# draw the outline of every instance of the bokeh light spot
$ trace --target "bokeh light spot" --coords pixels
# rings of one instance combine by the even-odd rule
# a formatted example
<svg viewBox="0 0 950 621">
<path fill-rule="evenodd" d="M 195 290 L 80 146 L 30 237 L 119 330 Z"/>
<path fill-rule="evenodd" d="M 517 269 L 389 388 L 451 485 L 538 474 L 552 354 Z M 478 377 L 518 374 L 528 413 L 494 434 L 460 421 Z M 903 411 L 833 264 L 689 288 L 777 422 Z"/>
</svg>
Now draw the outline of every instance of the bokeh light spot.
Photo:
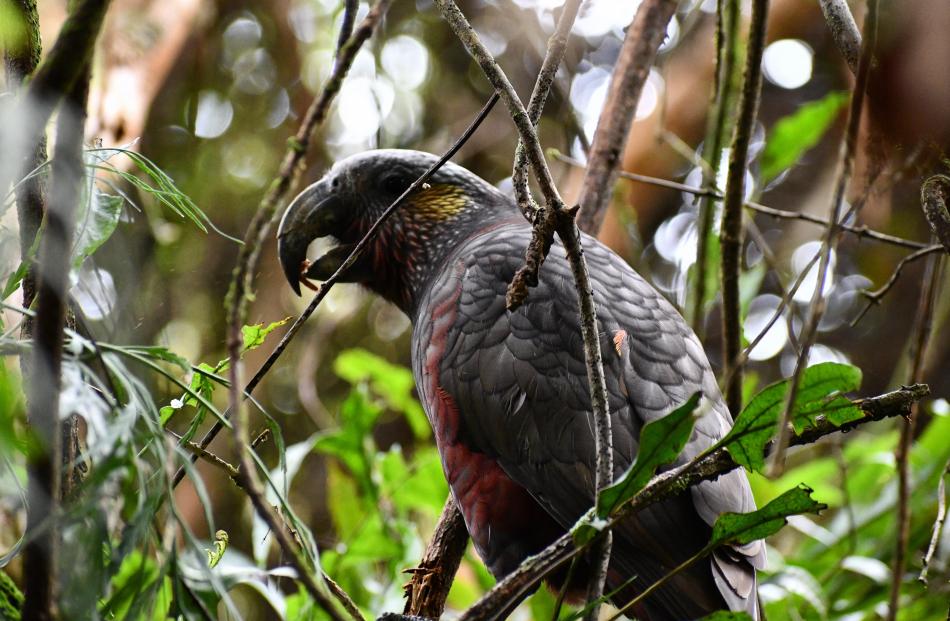
<svg viewBox="0 0 950 621">
<path fill-rule="evenodd" d="M 197 137 L 210 139 L 219 137 L 226 132 L 233 119 L 234 110 L 231 101 L 211 89 L 199 92 L 194 132 Z"/>
<path fill-rule="evenodd" d="M 763 70 L 766 77 L 769 81 L 785 89 L 795 89 L 801 87 L 809 81 L 812 75 L 813 65 L 813 51 L 805 42 L 795 39 L 783 39 L 770 44 L 763 53 Z"/>
</svg>

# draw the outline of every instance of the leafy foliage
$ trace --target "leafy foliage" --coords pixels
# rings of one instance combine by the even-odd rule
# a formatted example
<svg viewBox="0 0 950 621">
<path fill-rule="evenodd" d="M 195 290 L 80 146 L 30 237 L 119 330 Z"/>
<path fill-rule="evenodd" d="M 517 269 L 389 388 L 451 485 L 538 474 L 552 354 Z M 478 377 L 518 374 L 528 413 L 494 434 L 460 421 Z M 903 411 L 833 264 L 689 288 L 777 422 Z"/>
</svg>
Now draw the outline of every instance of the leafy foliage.
<svg viewBox="0 0 950 621">
<path fill-rule="evenodd" d="M 597 511 L 598 515 L 604 518 L 642 489 L 653 475 L 658 467 L 671 462 L 680 454 L 689 439 L 695 420 L 694 413 L 699 403 L 701 393 L 695 393 L 682 405 L 663 417 L 646 425 L 641 431 L 637 456 L 630 468 L 613 484 L 601 491 Z"/>
<path fill-rule="evenodd" d="M 759 539 L 764 539 L 774 534 L 786 524 L 786 520 L 789 516 L 807 513 L 818 513 L 828 506 L 811 498 L 812 490 L 806 486 L 801 485 L 786 492 L 754 512 L 742 514 L 728 513 L 720 515 L 713 527 L 710 545 L 716 547 L 723 545 L 743 545 Z"/>
<path fill-rule="evenodd" d="M 804 371 L 792 410 L 791 421 L 797 433 L 814 422 L 816 416 L 823 414 L 833 423 L 839 426 L 862 416 L 861 410 L 842 395 L 860 388 L 861 372 L 856 366 L 828 362 L 812 366 Z M 775 433 L 789 389 L 789 380 L 782 380 L 767 387 L 752 399 L 736 419 L 732 431 L 718 444 L 726 447 L 737 462 L 750 470 L 759 471 L 764 467 L 764 449 Z"/>
<path fill-rule="evenodd" d="M 777 175 L 793 166 L 807 150 L 816 145 L 837 117 L 849 98 L 847 93 L 839 92 L 832 92 L 821 99 L 801 105 L 795 112 L 777 122 L 769 134 L 764 151 L 761 157 L 761 176 L 764 183 L 774 179 Z"/>
</svg>

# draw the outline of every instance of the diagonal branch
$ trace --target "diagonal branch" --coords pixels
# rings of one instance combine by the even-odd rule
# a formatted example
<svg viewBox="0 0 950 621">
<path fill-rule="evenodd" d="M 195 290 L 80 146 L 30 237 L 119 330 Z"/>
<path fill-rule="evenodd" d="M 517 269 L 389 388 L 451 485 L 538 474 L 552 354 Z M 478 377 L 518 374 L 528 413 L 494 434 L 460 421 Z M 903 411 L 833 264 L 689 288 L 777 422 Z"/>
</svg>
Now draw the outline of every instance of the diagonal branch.
<svg viewBox="0 0 950 621">
<path fill-rule="evenodd" d="M 601 226 L 613 187 L 619 174 L 619 165 L 636 110 L 641 92 L 667 31 L 667 27 L 679 3 L 674 0 L 645 0 L 640 6 L 626 34 L 619 58 L 613 72 L 606 100 L 591 146 L 588 164 L 578 202 L 581 206 L 577 225 L 584 231 L 595 233 Z"/>
<path fill-rule="evenodd" d="M 527 112 L 532 125 L 537 125 L 566 49 L 568 36 L 575 20 L 582 0 L 566 0 L 554 33 L 548 43 L 548 48 L 529 101 Z M 520 136 L 516 148 L 512 179 L 517 202 L 522 212 L 531 221 L 538 208 L 531 197 L 528 185 L 528 159 L 523 140 Z"/>
<path fill-rule="evenodd" d="M 462 516 L 454 499 L 450 494 L 447 500 L 433 534 L 417 567 L 404 571 L 411 574 L 411 581 L 404 586 L 406 600 L 403 615 L 432 619 L 439 619 L 443 612 L 446 599 L 468 542 L 468 534 Z"/>
</svg>

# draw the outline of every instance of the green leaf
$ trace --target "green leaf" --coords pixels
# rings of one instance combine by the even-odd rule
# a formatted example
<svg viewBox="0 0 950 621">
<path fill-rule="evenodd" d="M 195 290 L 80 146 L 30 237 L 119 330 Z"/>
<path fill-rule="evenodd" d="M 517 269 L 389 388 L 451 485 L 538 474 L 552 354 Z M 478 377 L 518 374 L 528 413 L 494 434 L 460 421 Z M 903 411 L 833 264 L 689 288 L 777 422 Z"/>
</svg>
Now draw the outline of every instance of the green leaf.
<svg viewBox="0 0 950 621">
<path fill-rule="evenodd" d="M 639 445 L 635 461 L 630 467 L 616 482 L 602 490 L 598 500 L 597 514 L 604 519 L 619 506 L 631 498 L 643 488 L 653 475 L 659 466 L 672 462 L 680 453 L 690 437 L 695 421 L 694 414 L 702 394 L 697 391 L 682 405 L 663 417 L 644 426 L 640 434 Z"/>
<path fill-rule="evenodd" d="M 171 363 L 179 367 L 183 372 L 187 372 L 191 370 L 191 365 L 187 359 L 163 347 L 157 346 L 124 346 L 127 350 L 136 352 L 149 357 Z"/>
<path fill-rule="evenodd" d="M 0 293 L 0 299 L 6 299 L 15 292 L 26 275 L 28 270 L 28 263 L 21 261 L 15 271 L 11 272 L 4 286 L 2 293 Z"/>
<path fill-rule="evenodd" d="M 366 490 L 372 487 L 368 447 L 363 444 L 372 438 L 371 431 L 376 420 L 381 413 L 381 409 L 371 402 L 362 390 L 356 389 L 351 392 L 341 406 L 341 427 L 335 430 L 318 434 L 313 443 L 313 450 L 336 457 L 344 464 Z"/>
<path fill-rule="evenodd" d="M 361 349 L 350 349 L 340 353 L 334 363 L 334 370 L 342 378 L 353 384 L 368 382 L 373 391 L 382 397 L 390 408 L 403 413 L 417 438 L 424 439 L 430 434 L 429 424 L 422 408 L 412 393 L 415 387 L 414 379 L 411 371 L 399 365 L 395 365 L 368 351 Z"/>
<path fill-rule="evenodd" d="M 93 163 L 89 165 L 92 169 L 104 170 L 116 175 L 134 187 L 152 196 L 160 203 L 178 215 L 189 220 L 203 232 L 210 228 L 226 238 L 240 244 L 244 242 L 226 234 L 215 226 L 204 212 L 183 192 L 176 185 L 173 179 L 146 156 L 125 148 L 89 148 L 87 152 L 93 159 Z M 107 161 L 118 154 L 122 154 L 128 157 L 139 171 L 144 174 L 148 181 L 135 174 L 117 168 Z"/>
<path fill-rule="evenodd" d="M 266 338 L 273 330 L 286 324 L 290 320 L 290 316 L 283 319 L 269 324 L 265 326 L 263 323 L 251 325 L 242 326 L 242 336 L 243 342 L 242 353 L 253 350 L 263 344 Z"/>
<path fill-rule="evenodd" d="M 860 369 L 850 365 L 828 362 L 809 367 L 803 373 L 792 412 L 792 422 L 797 434 L 814 423 L 818 415 L 823 414 L 836 426 L 863 416 L 861 410 L 840 394 L 856 390 L 860 387 L 862 376 Z M 783 380 L 767 386 L 751 400 L 737 418 L 731 431 L 718 445 L 727 447 L 730 453 L 738 463 L 750 470 L 759 471 L 764 467 L 764 448 L 775 433 L 784 406 L 789 384 L 789 380 Z"/>
<path fill-rule="evenodd" d="M 438 516 L 448 494 L 448 488 L 442 470 L 440 458 L 436 450 L 430 447 L 421 447 L 415 450 L 411 463 L 407 463 L 403 453 L 398 445 L 394 445 L 390 450 L 376 455 L 377 470 L 381 476 L 380 486 L 383 493 L 391 499 L 393 506 L 405 512 L 425 510 L 433 517 Z"/>
<path fill-rule="evenodd" d="M 756 511 L 749 513 L 725 513 L 720 515 L 713 527 L 710 547 L 717 547 L 723 545 L 742 545 L 771 536 L 780 530 L 786 524 L 788 516 L 806 513 L 818 513 L 828 507 L 824 504 L 816 501 L 811 497 L 812 489 L 804 485 L 800 485 L 789 490 Z"/>
<path fill-rule="evenodd" d="M 761 177 L 764 185 L 797 162 L 806 151 L 816 145 L 837 117 L 839 112 L 848 100 L 848 94 L 844 92 L 832 92 L 822 99 L 801 105 L 795 112 L 779 120 L 774 126 L 769 134 L 761 159 Z"/>
<path fill-rule="evenodd" d="M 120 196 L 106 194 L 97 189 L 94 184 L 94 177 L 90 176 L 90 186 L 86 194 L 86 199 L 77 218 L 77 225 L 72 257 L 72 268 L 78 268 L 88 256 L 92 255 L 114 232 L 120 219 L 123 200 Z"/>
</svg>

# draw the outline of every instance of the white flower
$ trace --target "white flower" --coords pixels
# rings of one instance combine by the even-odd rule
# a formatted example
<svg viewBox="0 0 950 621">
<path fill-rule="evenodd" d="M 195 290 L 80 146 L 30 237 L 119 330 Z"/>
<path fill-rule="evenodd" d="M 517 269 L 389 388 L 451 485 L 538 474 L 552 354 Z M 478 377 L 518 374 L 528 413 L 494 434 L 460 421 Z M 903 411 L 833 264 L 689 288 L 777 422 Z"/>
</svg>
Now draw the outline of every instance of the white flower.
<svg viewBox="0 0 950 621">
<path fill-rule="evenodd" d="M 173 409 L 177 410 L 182 408 L 184 404 L 182 400 L 176 398 L 171 400 L 170 405 Z"/>
</svg>

